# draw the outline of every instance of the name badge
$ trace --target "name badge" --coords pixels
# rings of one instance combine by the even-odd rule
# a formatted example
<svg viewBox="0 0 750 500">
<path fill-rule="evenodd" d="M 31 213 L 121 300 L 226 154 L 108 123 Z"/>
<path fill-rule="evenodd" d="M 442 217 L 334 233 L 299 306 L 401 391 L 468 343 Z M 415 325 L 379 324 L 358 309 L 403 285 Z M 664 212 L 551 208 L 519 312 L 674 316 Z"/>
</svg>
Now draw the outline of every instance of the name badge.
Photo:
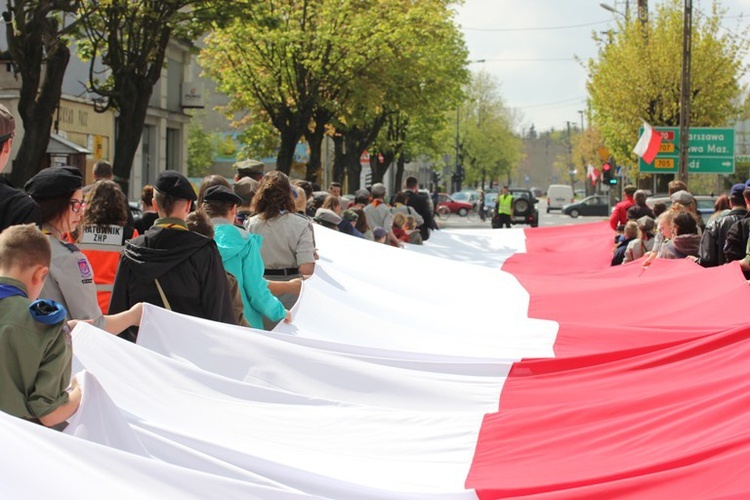
<svg viewBox="0 0 750 500">
<path fill-rule="evenodd" d="M 121 246 L 123 243 L 123 227 L 112 225 L 107 226 L 88 226 L 84 227 L 81 243 L 91 243 L 108 245 Z"/>
</svg>

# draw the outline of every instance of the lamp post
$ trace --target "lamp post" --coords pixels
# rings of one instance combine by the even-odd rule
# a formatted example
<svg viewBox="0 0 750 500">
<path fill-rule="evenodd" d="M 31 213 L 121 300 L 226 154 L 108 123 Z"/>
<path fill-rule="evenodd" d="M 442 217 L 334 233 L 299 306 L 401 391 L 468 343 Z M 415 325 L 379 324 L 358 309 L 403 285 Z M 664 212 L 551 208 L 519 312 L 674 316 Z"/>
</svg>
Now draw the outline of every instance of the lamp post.
<svg viewBox="0 0 750 500">
<path fill-rule="evenodd" d="M 614 7 L 608 4 L 604 3 L 600 3 L 600 7 L 615 14 L 621 15 L 627 20 L 629 20 L 629 0 L 626 0 L 625 5 L 625 13 L 621 12 Z"/>
<path fill-rule="evenodd" d="M 459 159 L 460 143 L 460 105 L 457 105 L 456 116 L 456 128 L 455 151 L 455 168 L 453 173 L 451 176 L 451 183 L 453 192 L 459 191 L 461 187 L 462 167 Z M 484 63 L 486 59 L 475 60 L 467 61 L 467 64 L 478 63 Z"/>
</svg>

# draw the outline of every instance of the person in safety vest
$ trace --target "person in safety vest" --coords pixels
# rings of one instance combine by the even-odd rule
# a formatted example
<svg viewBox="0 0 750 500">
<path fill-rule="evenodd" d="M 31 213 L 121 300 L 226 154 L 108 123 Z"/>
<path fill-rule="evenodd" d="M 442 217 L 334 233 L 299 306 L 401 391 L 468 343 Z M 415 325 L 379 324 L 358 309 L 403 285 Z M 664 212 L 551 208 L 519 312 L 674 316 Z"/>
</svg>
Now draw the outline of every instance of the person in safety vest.
<svg viewBox="0 0 750 500">
<path fill-rule="evenodd" d="M 500 194 L 497 199 L 496 210 L 499 217 L 499 223 L 498 227 L 501 228 L 504 226 L 511 229 L 513 209 L 513 197 L 509 192 L 508 186 L 504 185 Z"/>
</svg>

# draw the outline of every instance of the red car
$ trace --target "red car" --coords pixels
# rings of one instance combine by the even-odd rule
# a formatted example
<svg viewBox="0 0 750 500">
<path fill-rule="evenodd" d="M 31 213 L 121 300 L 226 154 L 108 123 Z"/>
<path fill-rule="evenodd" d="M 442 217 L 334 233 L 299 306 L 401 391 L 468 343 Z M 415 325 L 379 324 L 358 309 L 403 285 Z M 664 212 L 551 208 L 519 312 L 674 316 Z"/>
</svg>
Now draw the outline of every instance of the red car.
<svg viewBox="0 0 750 500">
<path fill-rule="evenodd" d="M 453 200 L 447 193 L 439 193 L 438 198 L 438 207 L 445 207 L 449 209 L 450 213 L 455 213 L 462 217 L 465 216 L 472 210 L 473 206 L 471 203 Z"/>
</svg>

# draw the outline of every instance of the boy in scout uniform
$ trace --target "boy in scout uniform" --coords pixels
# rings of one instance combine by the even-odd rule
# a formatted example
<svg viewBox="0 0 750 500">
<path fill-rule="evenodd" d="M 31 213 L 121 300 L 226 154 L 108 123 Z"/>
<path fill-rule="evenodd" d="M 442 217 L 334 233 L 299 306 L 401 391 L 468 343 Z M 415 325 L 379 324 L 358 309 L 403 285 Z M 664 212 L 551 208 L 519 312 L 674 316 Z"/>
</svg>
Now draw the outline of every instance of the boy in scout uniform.
<svg viewBox="0 0 750 500">
<path fill-rule="evenodd" d="M 159 218 L 145 234 L 131 240 L 126 244 L 116 275 L 109 310 L 110 315 L 125 310 L 139 302 L 146 302 L 181 313 L 230 324 L 238 324 L 233 310 L 230 292 L 220 254 L 214 240 L 188 230 L 185 220 L 190 210 L 191 202 L 197 199 L 195 191 L 187 178 L 178 172 L 168 169 L 159 175 L 154 185 L 155 191 L 154 202 Z M 120 336 L 135 341 L 136 333 L 132 330 Z"/>
<path fill-rule="evenodd" d="M 48 273 L 51 257 L 51 248 L 47 237 L 33 225 L 18 225 L 6 229 L 0 236 L 0 410 L 15 416 L 49 426 L 58 426 L 74 414 L 80 404 L 81 392 L 74 378 L 70 392 L 66 390 L 71 380 L 71 339 L 65 319 L 66 311 L 54 301 L 36 301 Z"/>
</svg>

